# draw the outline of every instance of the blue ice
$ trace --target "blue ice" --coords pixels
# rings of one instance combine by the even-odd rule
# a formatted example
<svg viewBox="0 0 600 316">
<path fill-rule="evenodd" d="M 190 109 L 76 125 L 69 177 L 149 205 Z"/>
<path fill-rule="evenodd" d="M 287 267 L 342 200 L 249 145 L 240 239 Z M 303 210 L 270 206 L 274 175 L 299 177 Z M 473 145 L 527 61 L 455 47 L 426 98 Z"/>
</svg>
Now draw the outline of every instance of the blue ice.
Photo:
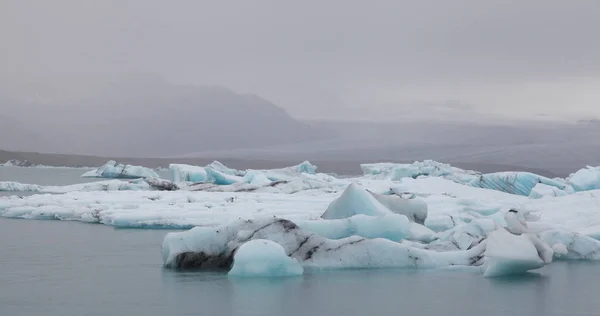
<svg viewBox="0 0 600 316">
<path fill-rule="evenodd" d="M 295 259 L 288 256 L 282 246 L 272 241 L 264 239 L 254 239 L 243 244 L 235 253 L 233 266 L 227 275 L 239 277 L 278 277 L 297 276 L 302 275 L 304 270 L 301 264 Z"/>
</svg>

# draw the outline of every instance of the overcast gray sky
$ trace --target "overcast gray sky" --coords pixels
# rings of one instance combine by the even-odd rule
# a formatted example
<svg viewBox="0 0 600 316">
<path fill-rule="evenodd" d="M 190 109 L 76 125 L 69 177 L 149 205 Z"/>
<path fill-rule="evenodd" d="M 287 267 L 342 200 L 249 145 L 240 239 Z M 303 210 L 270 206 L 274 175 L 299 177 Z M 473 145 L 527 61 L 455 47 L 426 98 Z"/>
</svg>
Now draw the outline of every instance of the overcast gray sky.
<svg viewBox="0 0 600 316">
<path fill-rule="evenodd" d="M 334 115 L 344 118 L 365 118 L 382 119 L 401 115 L 408 109 L 439 113 L 449 109 L 458 114 L 477 112 L 514 117 L 544 117 L 573 119 L 600 114 L 600 0 L 556 0 L 350 1 L 191 1 L 117 0 L 113 1 L 59 0 L 48 1 L 2 0 L 0 4 L 0 76 L 6 81 L 42 81 L 70 86 L 93 79 L 100 81 L 111 80 L 126 72 L 144 71 L 160 73 L 173 82 L 182 83 L 223 85 L 240 92 L 253 92 L 285 108 L 297 117 L 320 117 Z M 450 100 L 447 107 L 432 106 Z"/>
</svg>

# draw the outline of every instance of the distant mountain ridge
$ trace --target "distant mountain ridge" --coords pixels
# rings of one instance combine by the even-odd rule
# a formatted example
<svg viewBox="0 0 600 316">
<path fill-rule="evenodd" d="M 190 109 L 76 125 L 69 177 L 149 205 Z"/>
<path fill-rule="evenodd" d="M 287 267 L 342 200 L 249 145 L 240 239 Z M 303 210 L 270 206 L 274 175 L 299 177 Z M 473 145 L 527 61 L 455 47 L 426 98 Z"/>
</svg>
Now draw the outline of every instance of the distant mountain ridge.
<svg viewBox="0 0 600 316">
<path fill-rule="evenodd" d="M 138 76 L 124 79 L 109 85 L 96 94 L 80 99 L 61 99 L 55 103 L 47 99 L 42 102 L 36 102 L 39 98 L 0 97 L 0 104 L 10 116 L 2 120 L 21 122 L 11 128 L 13 135 L 25 132 L 43 135 L 44 147 L 33 149 L 46 151 L 100 155 L 142 156 L 147 157 L 189 153 L 194 151 L 236 148 L 250 148 L 314 140 L 322 136 L 318 130 L 294 119 L 282 108 L 256 95 L 239 94 L 223 87 L 208 87 L 172 84 L 158 77 Z M 0 149 L 26 150 L 18 144 L 28 145 L 26 139 L 15 142 L 1 142 Z"/>
</svg>

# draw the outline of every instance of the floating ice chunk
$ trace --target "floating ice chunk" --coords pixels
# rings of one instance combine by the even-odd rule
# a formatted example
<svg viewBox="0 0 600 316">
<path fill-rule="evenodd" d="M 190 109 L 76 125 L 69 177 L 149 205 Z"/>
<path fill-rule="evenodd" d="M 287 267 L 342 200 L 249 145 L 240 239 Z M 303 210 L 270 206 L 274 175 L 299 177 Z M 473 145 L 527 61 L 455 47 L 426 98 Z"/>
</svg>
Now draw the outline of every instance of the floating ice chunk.
<svg viewBox="0 0 600 316">
<path fill-rule="evenodd" d="M 56 193 L 64 193 L 78 191 L 118 191 L 141 190 L 149 190 L 155 187 L 148 184 L 151 182 L 156 185 L 161 181 L 145 181 L 150 179 L 138 179 L 127 181 L 117 180 L 111 180 L 94 182 L 77 184 L 62 186 L 43 186 L 31 184 L 25 184 L 14 182 L 0 182 L 0 191 L 25 192 Z M 157 185 L 155 189 L 159 189 Z"/>
<path fill-rule="evenodd" d="M 247 172 L 244 176 L 244 181 L 251 184 L 262 186 L 268 185 L 272 183 L 272 179 L 271 181 L 264 173 L 257 171 L 252 170 Z"/>
<path fill-rule="evenodd" d="M 309 161 L 305 161 L 297 165 L 278 169 L 260 170 L 247 170 L 246 174 L 250 172 L 260 172 L 264 174 L 269 180 L 274 181 L 288 181 L 292 179 L 297 177 L 301 177 L 307 175 L 314 175 L 318 166 L 312 165 Z"/>
<path fill-rule="evenodd" d="M 140 166 L 135 166 L 118 163 L 114 160 L 110 160 L 102 166 L 96 169 L 84 173 L 81 177 L 88 178 L 111 178 L 124 179 L 147 178 L 159 178 L 158 174 L 154 171 L 152 169 Z"/>
<path fill-rule="evenodd" d="M 398 166 L 398 164 L 396 163 L 366 163 L 360 165 L 364 175 L 372 175 L 389 174 L 394 167 Z"/>
<path fill-rule="evenodd" d="M 600 167 L 594 167 L 588 166 L 585 168 L 581 169 L 576 172 L 572 174 L 567 178 L 567 182 L 572 186 L 575 191 L 584 191 L 600 189 Z"/>
<path fill-rule="evenodd" d="M 482 188 L 500 191 L 512 194 L 527 196 L 531 195 L 531 190 L 539 183 L 559 188 L 560 190 L 564 190 L 567 185 L 563 182 L 555 179 L 551 179 L 528 172 L 498 172 L 496 173 L 483 174 L 475 180 L 468 182 L 469 185 Z"/>
<path fill-rule="evenodd" d="M 550 186 L 569 193 L 569 184 L 563 179 L 552 179 L 531 173 L 527 172 L 501 172 L 484 174 L 474 171 L 457 168 L 450 165 L 429 160 L 419 162 L 415 162 L 411 164 L 396 164 L 390 163 L 368 164 L 362 164 L 361 167 L 365 176 L 373 177 L 379 179 L 389 179 L 393 181 L 399 181 L 406 178 L 433 177 L 441 177 L 462 184 L 514 194 L 518 195 L 529 196 L 536 185 L 540 183 Z M 575 185 L 576 190 L 588 190 L 600 188 L 600 168 L 596 168 L 588 167 L 588 169 L 583 169 L 570 177 L 580 185 Z"/>
<path fill-rule="evenodd" d="M 465 170 L 451 166 L 451 165 L 430 160 L 425 160 L 421 162 L 415 162 L 411 164 L 380 163 L 370 164 L 362 164 L 361 167 L 365 176 L 374 176 L 377 178 L 389 179 L 393 181 L 400 181 L 406 178 L 411 178 L 415 179 L 423 176 L 434 177 L 442 177 L 458 183 L 467 183 L 474 180 L 481 174 L 475 171 Z"/>
<path fill-rule="evenodd" d="M 531 190 L 529 197 L 537 199 L 547 196 L 552 197 L 564 196 L 573 193 L 571 187 L 566 187 L 564 191 L 554 186 L 549 185 L 541 183 L 537 183 Z"/>
<path fill-rule="evenodd" d="M 291 170 L 300 173 L 315 174 L 317 169 L 317 166 L 313 165 L 308 161 L 303 161 L 303 162 L 297 165 L 291 167 L 285 168 L 283 169 L 286 170 Z"/>
<path fill-rule="evenodd" d="M 209 168 L 217 171 L 224 174 L 228 175 L 243 176 L 243 172 L 240 172 L 240 171 L 226 166 L 220 162 L 218 161 L 213 161 L 213 162 L 209 164 L 204 168 Z"/>
<path fill-rule="evenodd" d="M 233 266 L 228 274 L 232 276 L 245 277 L 276 277 L 295 276 L 302 275 L 304 270 L 300 263 L 295 259 L 288 256 L 282 246 L 272 241 L 263 239 L 256 239 L 247 242 L 240 246 L 235 253 Z"/>
<path fill-rule="evenodd" d="M 0 166 L 9 167 L 34 167 L 36 166 L 27 160 L 23 160 L 11 159 L 2 164 L 0 164 Z"/>
<path fill-rule="evenodd" d="M 523 273 L 531 270 L 541 268 L 545 262 L 541 259 L 535 246 L 527 236 L 523 235 L 515 235 L 510 233 L 503 228 L 499 228 L 488 235 L 487 242 L 487 247 L 485 253 L 484 276 L 489 277 Z"/>
<path fill-rule="evenodd" d="M 231 185 L 239 183 L 248 183 L 259 187 L 266 186 L 275 182 L 288 182 L 299 179 L 310 181 L 321 181 L 319 182 L 332 181 L 330 177 L 326 179 L 323 175 L 315 173 L 317 167 L 311 164 L 307 161 L 297 165 L 278 169 L 258 170 L 249 169 L 245 171 L 241 171 L 229 168 L 217 161 L 216 161 L 204 167 L 200 167 L 182 164 L 171 164 L 170 167 L 172 179 L 176 183 L 188 182 L 199 183 L 212 183 L 216 185 Z"/>
<path fill-rule="evenodd" d="M 341 219 L 351 217 L 355 215 L 362 214 L 372 216 L 382 216 L 392 214 L 392 212 L 382 204 L 369 192 L 355 183 L 351 183 L 344 191 L 341 196 L 336 199 L 329 205 L 324 213 L 321 217 L 324 219 Z"/>
<path fill-rule="evenodd" d="M 204 167 L 195 166 L 191 165 L 183 164 L 170 164 L 169 169 L 171 173 L 171 177 L 172 181 L 176 183 L 187 182 L 194 182 L 194 183 L 207 181 L 207 173 Z"/>
<path fill-rule="evenodd" d="M 383 238 L 395 241 L 399 241 L 407 237 L 410 233 L 410 222 L 406 216 L 397 214 L 390 214 L 379 217 L 370 216 L 359 214 L 346 219 L 324 220 L 314 220 L 296 221 L 296 224 L 302 229 L 306 231 L 313 232 L 321 236 L 331 239 L 340 239 L 352 236 L 358 236 L 368 238 Z"/>
<path fill-rule="evenodd" d="M 453 175 L 458 169 L 453 169 L 453 167 L 447 164 L 440 163 L 429 160 L 426 160 L 422 162 L 416 162 L 412 164 L 400 164 L 395 167 L 392 172 L 392 179 L 397 180 L 403 178 L 416 178 L 420 176 L 430 176 L 437 177 Z"/>
<path fill-rule="evenodd" d="M 384 195 L 373 193 L 369 191 L 376 200 L 383 205 L 393 213 L 406 215 L 411 221 L 419 224 L 424 225 L 428 213 L 427 210 L 427 203 L 422 200 L 417 198 L 411 199 L 405 199 L 400 196 L 396 195 Z"/>
<path fill-rule="evenodd" d="M 553 246 L 551 248 L 566 246 L 567 254 L 561 248 L 560 250 L 562 258 L 576 260 L 600 260 L 600 241 L 594 239 L 577 233 L 570 232 L 559 230 L 550 230 L 540 234 L 540 238 L 546 243 Z"/>
<path fill-rule="evenodd" d="M 41 191 L 43 187 L 39 185 L 31 184 L 25 184 L 16 182 L 6 181 L 1 181 L 0 184 L 0 191 L 19 192 L 37 192 Z"/>
<path fill-rule="evenodd" d="M 229 174 L 218 170 L 211 167 L 205 167 L 207 174 L 208 181 L 213 183 L 217 185 L 230 185 L 236 183 L 240 183 L 245 182 L 243 177 L 238 176 Z"/>
<path fill-rule="evenodd" d="M 247 241 L 255 239 L 268 239 L 282 246 L 287 255 L 299 261 L 303 267 L 328 268 L 390 268 L 395 267 L 434 268 L 455 265 L 469 266 L 479 261 L 485 248 L 485 241 L 467 251 L 439 252 L 425 250 L 380 238 L 371 239 L 355 236 L 336 240 L 328 239 L 301 229 L 291 221 L 277 218 L 263 218 L 245 221 L 241 220 L 217 227 L 196 227 L 184 232 L 169 233 L 165 236 L 162 247 L 163 260 L 166 267 L 170 268 L 201 269 L 230 269 L 233 262 L 234 251 Z"/>
</svg>

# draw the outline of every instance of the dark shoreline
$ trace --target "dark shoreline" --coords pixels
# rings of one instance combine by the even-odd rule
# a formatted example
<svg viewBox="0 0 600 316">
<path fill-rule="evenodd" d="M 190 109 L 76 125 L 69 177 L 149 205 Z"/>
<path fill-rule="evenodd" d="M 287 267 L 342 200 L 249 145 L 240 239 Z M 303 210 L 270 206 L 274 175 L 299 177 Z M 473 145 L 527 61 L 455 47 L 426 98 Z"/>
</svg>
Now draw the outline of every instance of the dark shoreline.
<svg viewBox="0 0 600 316">
<path fill-rule="evenodd" d="M 99 166 L 112 159 L 124 163 L 154 168 L 161 167 L 167 167 L 171 163 L 180 163 L 203 166 L 217 160 L 230 167 L 237 169 L 260 169 L 279 168 L 297 164 L 305 160 L 301 158 L 295 161 L 289 160 L 283 160 L 228 158 L 155 158 L 102 157 L 98 156 L 43 153 L 10 151 L 0 150 L 0 164 L 12 159 L 21 160 L 26 160 L 36 165 L 41 165 L 63 167 L 94 167 Z M 379 162 L 381 161 L 325 160 L 310 160 L 310 162 L 318 166 L 318 172 L 331 173 L 343 175 L 361 175 L 360 163 Z M 484 173 L 507 171 L 526 171 L 552 178 L 565 175 L 556 174 L 547 170 L 510 165 L 474 163 L 453 163 L 452 165 L 463 169 L 474 170 Z M 384 161 L 387 162 L 410 163 L 413 161 Z"/>
</svg>

